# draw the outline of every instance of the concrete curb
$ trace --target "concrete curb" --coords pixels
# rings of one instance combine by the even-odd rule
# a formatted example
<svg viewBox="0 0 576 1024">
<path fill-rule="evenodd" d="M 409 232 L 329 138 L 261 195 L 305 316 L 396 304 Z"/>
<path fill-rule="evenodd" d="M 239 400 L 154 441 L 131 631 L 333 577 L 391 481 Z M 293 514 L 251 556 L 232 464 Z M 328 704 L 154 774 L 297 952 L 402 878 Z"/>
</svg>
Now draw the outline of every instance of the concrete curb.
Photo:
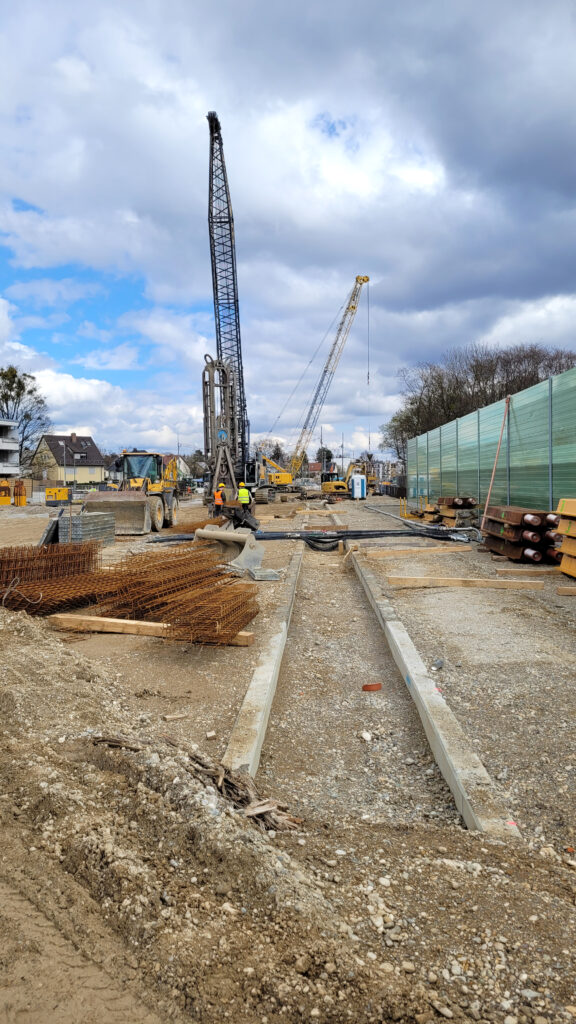
<svg viewBox="0 0 576 1024">
<path fill-rule="evenodd" d="M 454 797 L 456 805 L 467 827 L 498 839 L 522 839 L 518 827 L 509 817 L 494 791 L 493 782 L 478 756 L 472 751 L 470 743 L 456 718 L 429 675 L 418 651 L 390 601 L 381 596 L 382 584 L 370 568 L 361 564 L 356 554 L 350 550 L 349 557 L 387 639 L 392 654 L 417 708 L 426 735 L 436 762 Z M 333 516 L 336 525 L 340 525 L 337 516 Z"/>
<path fill-rule="evenodd" d="M 286 573 L 287 596 L 275 614 L 274 631 L 261 655 L 253 674 L 230 737 L 222 762 L 228 768 L 238 771 L 246 771 L 254 778 L 258 769 L 261 752 L 273 700 L 290 622 L 296 589 L 304 551 L 304 544 L 300 541 L 299 548 L 292 557 Z"/>
</svg>

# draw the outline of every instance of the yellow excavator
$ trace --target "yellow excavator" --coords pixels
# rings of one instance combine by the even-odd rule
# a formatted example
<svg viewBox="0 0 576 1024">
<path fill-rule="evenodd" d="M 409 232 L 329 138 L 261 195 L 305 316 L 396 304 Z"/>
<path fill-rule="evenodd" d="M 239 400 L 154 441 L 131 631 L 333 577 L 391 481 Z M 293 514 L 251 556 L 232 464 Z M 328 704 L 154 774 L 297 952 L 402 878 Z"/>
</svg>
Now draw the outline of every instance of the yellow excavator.
<svg viewBox="0 0 576 1024">
<path fill-rule="evenodd" d="M 323 473 L 321 477 L 321 489 L 323 493 L 338 495 L 342 497 L 350 497 L 350 488 L 349 484 L 351 476 L 356 473 L 365 475 L 367 486 L 366 488 L 368 496 L 374 494 L 378 484 L 378 480 L 375 467 L 371 456 L 369 458 L 352 461 L 349 464 L 344 478 L 343 479 L 336 473 Z"/>
<path fill-rule="evenodd" d="M 161 453 L 141 450 L 123 451 L 116 463 L 116 469 L 121 472 L 121 480 L 116 490 L 92 492 L 87 495 L 84 508 L 88 512 L 99 512 L 110 511 L 115 514 L 115 535 L 143 535 L 153 531 L 157 532 L 176 523 L 178 506 L 177 491 L 177 468 L 176 459 L 172 458 L 165 464 Z"/>
</svg>

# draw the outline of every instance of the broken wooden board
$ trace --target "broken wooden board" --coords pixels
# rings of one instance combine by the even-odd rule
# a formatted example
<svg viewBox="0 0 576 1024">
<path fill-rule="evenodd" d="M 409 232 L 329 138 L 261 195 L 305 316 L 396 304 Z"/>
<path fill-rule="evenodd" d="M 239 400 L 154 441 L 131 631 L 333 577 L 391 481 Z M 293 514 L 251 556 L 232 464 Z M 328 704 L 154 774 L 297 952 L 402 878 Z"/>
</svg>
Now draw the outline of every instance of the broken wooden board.
<svg viewBox="0 0 576 1024">
<path fill-rule="evenodd" d="M 401 548 L 393 549 L 361 549 L 361 553 L 372 558 L 385 558 L 390 557 L 429 554 L 464 552 L 468 553 L 472 550 L 471 546 L 466 545 L 459 543 L 451 543 L 442 545 L 427 547 Z"/>
<path fill-rule="evenodd" d="M 559 595 L 572 596 L 576 596 L 576 586 L 560 586 L 556 588 L 556 593 Z"/>
<path fill-rule="evenodd" d="M 428 576 L 386 576 L 387 583 L 392 586 L 409 588 L 448 587 L 485 588 L 539 590 L 545 587 L 544 581 L 534 580 L 520 580 L 440 577 Z"/>
<path fill-rule="evenodd" d="M 57 629 L 68 630 L 80 632 L 95 632 L 164 637 L 169 629 L 169 624 L 160 622 L 150 622 L 142 620 L 129 620 L 69 613 L 60 613 L 47 616 L 45 620 Z M 254 642 L 254 633 L 245 631 L 241 631 L 225 645 L 240 646 L 251 646 Z"/>
</svg>

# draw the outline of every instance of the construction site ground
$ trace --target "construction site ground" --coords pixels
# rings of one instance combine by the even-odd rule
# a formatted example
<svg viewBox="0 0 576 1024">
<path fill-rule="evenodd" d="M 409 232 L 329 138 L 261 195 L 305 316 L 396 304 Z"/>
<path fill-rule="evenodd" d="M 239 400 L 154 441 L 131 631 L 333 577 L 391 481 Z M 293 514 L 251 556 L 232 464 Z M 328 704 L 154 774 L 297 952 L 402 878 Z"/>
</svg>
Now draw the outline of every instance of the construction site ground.
<svg viewBox="0 0 576 1024">
<path fill-rule="evenodd" d="M 46 621 L 0 608 L 0 810 L 3 840 L 0 862 L 0 1021 L 34 1024 L 201 1022 L 378 1022 L 487 1021 L 502 1024 L 576 1021 L 576 798 L 574 598 L 556 595 L 562 576 L 542 575 L 543 590 L 396 588 L 386 583 L 389 575 L 497 578 L 497 563 L 476 547 L 422 556 L 417 549 L 439 542 L 400 536 L 362 543 L 361 547 L 414 549 L 414 554 L 378 559 L 364 554 L 492 779 L 498 797 L 520 829 L 522 840 L 505 842 L 467 831 L 431 754 L 416 710 L 351 563 L 344 553 L 304 551 L 292 618 L 256 783 L 260 795 L 286 807 L 296 827 L 267 831 L 219 791 L 214 779 L 252 674 L 275 629 L 286 591 L 284 572 L 301 541 L 266 541 L 264 567 L 280 570 L 279 581 L 257 583 L 261 612 L 250 626 L 256 641 L 249 647 L 185 647 L 145 636 L 57 633 Z M 256 507 L 266 530 L 331 525 L 331 511 L 351 528 L 403 529 L 402 523 L 368 510 L 363 503 L 341 502 L 325 509 L 291 503 Z M 37 543 L 47 522 L 46 509 L 0 509 L 0 545 Z M 147 538 L 134 538 L 105 549 L 105 563 L 146 548 Z M 202 518 L 202 507 L 194 501 L 181 508 L 181 519 Z M 397 516 L 398 502 L 379 497 L 370 503 Z M 369 683 L 382 683 L 381 691 L 363 691 Z"/>
</svg>

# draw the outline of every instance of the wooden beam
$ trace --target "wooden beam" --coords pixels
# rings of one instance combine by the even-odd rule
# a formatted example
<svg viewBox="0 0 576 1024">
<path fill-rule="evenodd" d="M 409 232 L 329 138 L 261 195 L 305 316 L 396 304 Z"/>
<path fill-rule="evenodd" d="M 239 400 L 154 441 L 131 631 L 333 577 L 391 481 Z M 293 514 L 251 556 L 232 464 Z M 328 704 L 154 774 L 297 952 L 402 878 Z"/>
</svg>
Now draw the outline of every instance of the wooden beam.
<svg viewBox="0 0 576 1024">
<path fill-rule="evenodd" d="M 450 544 L 426 547 L 422 547 L 389 549 L 365 548 L 360 551 L 368 557 L 379 558 L 384 558 L 401 556 L 444 553 L 457 552 L 459 551 L 468 553 L 472 550 L 471 546 L 455 543 Z"/>
<path fill-rule="evenodd" d="M 140 620 L 127 620 L 114 618 L 68 613 L 60 613 L 47 616 L 45 620 L 57 629 L 82 632 L 97 632 L 161 637 L 165 637 L 170 624 L 158 622 L 151 622 Z M 251 646 L 254 642 L 254 633 L 241 630 L 232 640 L 228 641 L 227 646 Z"/>
<path fill-rule="evenodd" d="M 549 566 L 540 568 L 527 565 L 523 568 L 496 568 L 496 573 L 505 576 L 515 576 L 519 577 L 524 576 L 529 576 L 532 572 L 536 578 L 536 576 L 552 575 L 557 575 L 560 570 L 560 566 L 552 567 Z"/>
<path fill-rule="evenodd" d="M 83 632 L 120 633 L 126 634 L 150 636 L 165 636 L 168 626 L 165 622 L 150 622 L 139 620 L 131 620 L 67 613 L 59 613 L 47 616 L 47 620 L 54 628 Z"/>
<path fill-rule="evenodd" d="M 576 586 L 560 586 L 556 588 L 556 593 L 559 595 L 572 596 L 576 596 Z"/>
<path fill-rule="evenodd" d="M 545 587 L 544 581 L 532 580 L 516 580 L 438 577 L 430 576 L 386 576 L 387 581 L 391 586 L 411 588 L 452 587 L 484 588 L 541 590 Z"/>
</svg>

